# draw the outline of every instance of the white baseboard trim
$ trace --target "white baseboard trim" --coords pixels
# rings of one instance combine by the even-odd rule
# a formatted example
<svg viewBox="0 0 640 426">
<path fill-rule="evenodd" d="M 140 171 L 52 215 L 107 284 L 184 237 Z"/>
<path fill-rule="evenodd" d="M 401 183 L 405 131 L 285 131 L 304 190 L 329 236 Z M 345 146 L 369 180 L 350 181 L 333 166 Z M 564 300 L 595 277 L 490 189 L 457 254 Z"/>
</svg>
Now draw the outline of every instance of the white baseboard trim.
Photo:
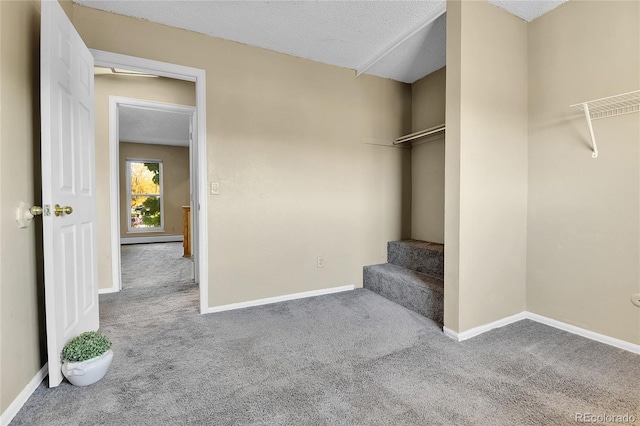
<svg viewBox="0 0 640 426">
<path fill-rule="evenodd" d="M 2 426 L 6 426 L 10 423 L 32 394 L 38 387 L 48 374 L 48 365 L 46 362 L 45 365 L 38 371 L 34 377 L 25 387 L 0 417 L 0 423 Z"/>
<path fill-rule="evenodd" d="M 519 321 L 525 319 L 525 311 L 517 314 L 480 326 L 461 332 L 456 332 L 443 326 L 443 330 L 446 336 L 458 341 L 463 341 L 489 331 L 496 328 L 500 328 Z"/>
<path fill-rule="evenodd" d="M 459 341 L 458 337 L 458 333 L 444 326 L 443 327 L 443 333 L 448 337 L 454 340 Z"/>
<path fill-rule="evenodd" d="M 638 354 L 640 354 L 640 345 L 635 344 L 619 339 L 598 333 L 556 320 L 537 314 L 529 312 L 525 312 L 527 319 L 541 323 L 561 330 L 612 346 Z"/>
<path fill-rule="evenodd" d="M 540 323 L 574 334 L 602 343 L 635 353 L 640 354 L 640 345 L 635 344 L 595 332 L 575 326 L 537 314 L 526 311 L 498 320 L 488 324 L 470 329 L 460 333 L 454 331 L 444 326 L 443 331 L 445 335 L 457 341 L 463 341 L 473 337 L 477 336 L 493 329 L 502 327 L 522 320 L 527 319 Z"/>
<path fill-rule="evenodd" d="M 98 289 L 98 294 L 104 294 L 115 293 L 114 289 L 111 287 L 107 288 Z"/>
<path fill-rule="evenodd" d="M 149 243 L 172 242 L 183 242 L 183 235 L 158 235 L 156 236 L 140 236 L 136 237 L 132 236 L 120 238 L 120 244 L 123 245 L 143 243 Z"/>
<path fill-rule="evenodd" d="M 205 313 L 214 313 L 244 308 L 269 304 L 298 299 L 318 296 L 341 292 L 353 290 L 356 286 L 352 285 L 343 286 L 297 293 L 274 297 L 230 304 L 208 308 Z"/>
</svg>

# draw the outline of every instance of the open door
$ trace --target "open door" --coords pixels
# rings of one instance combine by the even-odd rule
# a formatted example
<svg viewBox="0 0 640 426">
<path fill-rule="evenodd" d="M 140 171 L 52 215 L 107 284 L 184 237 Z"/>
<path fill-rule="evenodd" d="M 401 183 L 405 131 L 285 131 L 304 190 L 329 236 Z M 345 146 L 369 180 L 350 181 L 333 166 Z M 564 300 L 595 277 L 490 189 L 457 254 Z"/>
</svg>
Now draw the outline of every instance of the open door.
<svg viewBox="0 0 640 426">
<path fill-rule="evenodd" d="M 99 321 L 97 280 L 95 166 L 94 138 L 93 57 L 56 0 L 46 0 L 42 2 L 41 19 L 41 114 L 43 230 L 46 322 L 49 378 L 49 387 L 56 387 L 62 380 L 60 354 L 63 347 L 70 339 L 83 332 L 98 329 Z"/>
</svg>

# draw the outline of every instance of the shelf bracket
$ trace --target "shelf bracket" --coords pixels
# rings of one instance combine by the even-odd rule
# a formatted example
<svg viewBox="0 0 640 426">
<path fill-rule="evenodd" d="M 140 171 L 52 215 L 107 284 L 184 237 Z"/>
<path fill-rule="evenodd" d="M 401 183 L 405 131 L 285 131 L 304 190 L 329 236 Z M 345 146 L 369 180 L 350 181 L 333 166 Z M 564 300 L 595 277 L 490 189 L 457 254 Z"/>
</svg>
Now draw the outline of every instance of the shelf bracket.
<svg viewBox="0 0 640 426">
<path fill-rule="evenodd" d="M 588 126 L 590 134 L 592 145 L 592 158 L 597 158 L 598 156 L 598 151 L 594 133 L 592 123 L 591 116 L 588 103 L 582 103 L 585 116 Z"/>
<path fill-rule="evenodd" d="M 598 158 L 598 151 L 592 125 L 592 121 L 597 119 L 608 118 L 636 112 L 640 112 L 640 90 L 624 93 L 617 95 L 571 105 L 569 107 L 575 107 L 583 110 L 589 130 L 592 144 L 592 158 Z"/>
</svg>

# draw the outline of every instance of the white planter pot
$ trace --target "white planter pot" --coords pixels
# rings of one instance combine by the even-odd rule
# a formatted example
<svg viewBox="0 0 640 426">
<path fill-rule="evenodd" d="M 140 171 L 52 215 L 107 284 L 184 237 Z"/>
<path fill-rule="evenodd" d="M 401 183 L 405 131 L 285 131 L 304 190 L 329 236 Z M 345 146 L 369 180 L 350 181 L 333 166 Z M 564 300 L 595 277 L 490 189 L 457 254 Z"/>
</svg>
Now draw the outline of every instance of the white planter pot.
<svg viewBox="0 0 640 426">
<path fill-rule="evenodd" d="M 97 357 L 81 362 L 64 362 L 62 365 L 62 372 L 69 382 L 76 386 L 86 386 L 95 383 L 104 377 L 113 359 L 113 354 L 112 350 L 108 350 L 107 352 Z"/>
</svg>

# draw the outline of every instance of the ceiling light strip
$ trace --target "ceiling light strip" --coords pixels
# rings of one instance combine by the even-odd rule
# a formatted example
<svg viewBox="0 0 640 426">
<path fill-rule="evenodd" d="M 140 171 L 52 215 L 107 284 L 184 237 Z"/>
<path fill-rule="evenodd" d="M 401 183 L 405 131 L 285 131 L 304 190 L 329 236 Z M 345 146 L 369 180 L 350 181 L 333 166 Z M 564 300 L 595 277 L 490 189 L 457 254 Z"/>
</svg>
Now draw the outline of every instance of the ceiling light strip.
<svg viewBox="0 0 640 426">
<path fill-rule="evenodd" d="M 446 2 L 442 1 L 436 8 L 414 27 L 402 35 L 391 44 L 377 54 L 356 70 L 356 77 L 358 77 L 367 71 L 394 50 L 427 26 L 432 23 L 446 12 Z"/>
</svg>

